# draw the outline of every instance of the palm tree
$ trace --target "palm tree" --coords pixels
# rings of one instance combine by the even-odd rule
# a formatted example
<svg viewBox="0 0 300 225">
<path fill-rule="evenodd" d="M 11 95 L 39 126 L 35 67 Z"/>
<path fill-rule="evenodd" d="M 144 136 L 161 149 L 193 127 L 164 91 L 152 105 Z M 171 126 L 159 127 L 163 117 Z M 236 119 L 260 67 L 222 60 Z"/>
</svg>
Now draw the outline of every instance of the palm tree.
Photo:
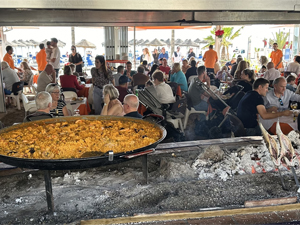
<svg viewBox="0 0 300 225">
<path fill-rule="evenodd" d="M 224 58 L 225 56 L 225 49 L 226 51 L 226 58 L 228 61 L 229 57 L 229 53 L 228 48 L 229 50 L 229 45 L 232 45 L 232 40 L 241 35 L 240 31 L 245 27 L 243 26 L 233 33 L 234 27 L 225 27 L 221 28 L 224 30 L 223 38 L 222 36 L 220 43 L 220 46 L 223 47 L 222 51 L 224 54 Z M 214 28 L 211 32 L 212 35 L 211 35 L 203 39 L 209 43 L 201 49 L 203 49 L 207 48 L 210 45 L 215 45 L 215 37 L 214 39 L 216 28 Z"/>
<path fill-rule="evenodd" d="M 276 31 L 275 36 L 273 32 L 272 34 L 274 38 L 273 39 L 269 39 L 269 43 L 272 47 L 273 43 L 277 43 L 278 45 L 278 49 L 282 50 L 285 45 L 285 44 L 287 41 L 290 34 L 290 32 L 286 33 L 285 33 L 283 31 L 277 32 Z"/>
</svg>

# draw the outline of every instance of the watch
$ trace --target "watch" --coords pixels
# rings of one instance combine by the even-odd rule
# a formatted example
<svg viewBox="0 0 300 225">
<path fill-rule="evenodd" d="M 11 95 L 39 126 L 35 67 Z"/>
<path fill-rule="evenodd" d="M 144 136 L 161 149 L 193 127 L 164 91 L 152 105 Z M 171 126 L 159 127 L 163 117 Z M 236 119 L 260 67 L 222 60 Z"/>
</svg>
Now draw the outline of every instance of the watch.
<svg viewBox="0 0 300 225">
<path fill-rule="evenodd" d="M 104 103 L 104 106 L 108 104 L 106 103 Z"/>
</svg>

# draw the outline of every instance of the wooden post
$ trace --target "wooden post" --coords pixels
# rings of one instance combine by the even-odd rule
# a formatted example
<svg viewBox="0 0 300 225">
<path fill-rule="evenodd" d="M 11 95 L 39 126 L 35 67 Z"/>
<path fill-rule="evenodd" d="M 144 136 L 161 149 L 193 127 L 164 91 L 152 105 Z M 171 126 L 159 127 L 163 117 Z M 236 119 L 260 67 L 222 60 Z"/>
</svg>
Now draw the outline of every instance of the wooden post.
<svg viewBox="0 0 300 225">
<path fill-rule="evenodd" d="M 49 213 L 53 213 L 54 211 L 54 205 L 52 189 L 51 174 L 52 173 L 48 170 L 45 170 L 44 173 L 45 186 L 46 190 L 46 195 L 48 211 Z"/>
</svg>

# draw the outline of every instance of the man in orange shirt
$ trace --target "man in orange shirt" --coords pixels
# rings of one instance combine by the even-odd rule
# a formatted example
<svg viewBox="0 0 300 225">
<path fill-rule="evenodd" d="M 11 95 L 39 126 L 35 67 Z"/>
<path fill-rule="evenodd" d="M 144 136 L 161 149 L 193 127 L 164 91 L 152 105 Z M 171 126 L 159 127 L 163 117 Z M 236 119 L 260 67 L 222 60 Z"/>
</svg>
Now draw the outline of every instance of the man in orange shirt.
<svg viewBox="0 0 300 225">
<path fill-rule="evenodd" d="M 44 44 L 42 42 L 39 46 L 40 50 L 41 48 L 40 52 L 37 53 L 36 57 L 36 61 L 38 65 L 38 68 L 39 74 L 43 71 L 44 71 L 47 64 L 47 62 L 46 57 L 47 57 Z"/>
<path fill-rule="evenodd" d="M 14 59 L 13 61 L 11 54 L 12 56 L 13 50 L 12 46 L 7 46 L 6 49 L 7 52 L 3 58 L 3 61 L 6 61 L 8 63 L 12 70 L 13 69 L 17 69 L 20 73 L 21 69 L 14 66 Z"/>
<path fill-rule="evenodd" d="M 213 45 L 210 45 L 209 48 L 209 50 L 205 52 L 204 56 L 203 57 L 204 64 L 206 68 L 208 74 L 210 72 L 214 73 L 214 66 L 215 64 L 218 60 L 217 52 L 213 50 Z"/>
<path fill-rule="evenodd" d="M 274 63 L 275 69 L 283 68 L 282 61 L 283 54 L 282 51 L 278 49 L 278 45 L 279 44 L 275 43 L 273 45 L 274 52 L 273 50 L 270 57 L 273 63 Z"/>
</svg>

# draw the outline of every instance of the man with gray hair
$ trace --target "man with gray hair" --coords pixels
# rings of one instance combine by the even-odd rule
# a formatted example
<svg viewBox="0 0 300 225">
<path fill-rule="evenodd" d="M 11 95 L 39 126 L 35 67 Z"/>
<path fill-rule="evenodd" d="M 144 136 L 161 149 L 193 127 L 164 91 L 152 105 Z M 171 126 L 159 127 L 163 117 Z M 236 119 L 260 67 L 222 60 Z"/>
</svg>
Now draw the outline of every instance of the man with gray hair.
<svg viewBox="0 0 300 225">
<path fill-rule="evenodd" d="M 274 81 L 276 78 L 280 77 L 280 72 L 274 68 L 274 63 L 272 62 L 268 62 L 267 65 L 267 69 L 268 69 L 264 74 L 264 78 L 270 81 Z"/>
<path fill-rule="evenodd" d="M 58 78 L 59 71 L 60 67 L 60 51 L 58 47 L 57 46 L 58 40 L 55 38 L 51 38 L 51 46 L 53 47 L 52 52 L 50 59 L 50 64 L 52 64 L 56 72 L 56 78 Z"/>
<path fill-rule="evenodd" d="M 130 117 L 141 118 L 144 117 L 140 114 L 139 114 L 137 110 L 138 110 L 139 104 L 139 100 L 137 96 L 133 94 L 129 94 L 125 96 L 123 103 L 123 109 L 125 113 L 124 117 Z"/>
<path fill-rule="evenodd" d="M 52 106 L 52 98 L 50 94 L 48 92 L 42 91 L 43 92 L 39 92 L 36 96 L 35 99 L 37 110 L 36 112 L 25 117 L 24 122 L 26 122 L 43 119 L 50 118 L 52 118 L 52 115 L 50 114 L 50 110 Z"/>
<path fill-rule="evenodd" d="M 145 83 L 149 80 L 149 76 L 148 76 L 144 74 L 144 68 L 143 66 L 139 66 L 137 70 L 138 73 L 134 75 L 133 76 L 132 86 L 134 87 L 140 85 L 145 85 Z"/>
<path fill-rule="evenodd" d="M 300 102 L 300 95 L 296 94 L 295 93 L 291 91 L 286 89 L 286 87 L 287 83 L 285 78 L 284 77 L 280 77 L 275 79 L 273 83 L 274 89 L 269 91 L 264 98 L 264 105 L 268 112 L 274 112 L 281 111 L 285 110 L 289 108 L 289 102 L 292 101 Z"/>
<path fill-rule="evenodd" d="M 3 81 L 5 84 L 5 86 L 4 91 L 6 95 L 10 95 L 12 92 L 12 88 L 13 84 L 20 81 L 20 80 L 15 70 L 11 69 L 9 65 L 6 61 L 2 61 L 1 63 L 2 73 Z"/>
</svg>

